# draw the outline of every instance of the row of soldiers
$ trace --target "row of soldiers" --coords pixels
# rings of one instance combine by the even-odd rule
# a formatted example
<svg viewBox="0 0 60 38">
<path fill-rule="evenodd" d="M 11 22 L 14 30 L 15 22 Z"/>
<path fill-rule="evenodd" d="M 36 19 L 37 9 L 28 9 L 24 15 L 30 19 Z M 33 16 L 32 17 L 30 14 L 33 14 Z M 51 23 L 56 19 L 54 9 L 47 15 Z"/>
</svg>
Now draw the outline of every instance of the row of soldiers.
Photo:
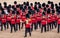
<svg viewBox="0 0 60 38">
<path fill-rule="evenodd" d="M 10 15 L 2 14 L 2 16 L 0 18 L 1 31 L 3 31 L 3 25 L 5 30 L 9 28 L 9 24 L 11 28 L 11 34 L 14 28 L 15 33 L 18 29 L 20 30 L 20 27 L 21 26 L 20 23 L 22 23 L 22 27 L 21 28 L 23 28 L 24 25 L 25 25 L 25 27 L 30 32 L 31 31 L 32 32 L 33 31 L 33 28 L 36 30 L 38 29 L 38 27 L 41 28 L 41 34 L 43 32 L 43 27 L 45 32 L 54 29 L 54 26 L 56 28 L 58 27 L 58 33 L 59 33 L 60 29 L 59 27 L 60 27 L 60 14 L 58 15 L 55 13 L 54 14 L 50 13 L 50 14 L 45 14 L 44 15 L 42 13 L 36 13 L 36 14 L 33 14 L 33 15 L 31 14 L 31 15 L 27 14 L 26 15 L 20 15 L 19 13 L 17 16 L 16 14 L 9 14 Z M 35 26 L 33 27 L 33 26 Z M 58 25 L 57 25 L 58 24 Z M 30 30 L 29 30 L 30 29 Z"/>
</svg>

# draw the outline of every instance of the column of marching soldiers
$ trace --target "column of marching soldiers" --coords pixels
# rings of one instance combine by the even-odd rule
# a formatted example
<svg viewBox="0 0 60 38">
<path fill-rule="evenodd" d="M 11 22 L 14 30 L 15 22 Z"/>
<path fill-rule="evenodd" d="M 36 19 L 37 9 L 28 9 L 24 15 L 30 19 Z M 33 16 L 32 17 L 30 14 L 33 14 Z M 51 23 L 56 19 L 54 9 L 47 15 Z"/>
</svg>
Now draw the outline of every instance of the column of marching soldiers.
<svg viewBox="0 0 60 38">
<path fill-rule="evenodd" d="M 27 37 L 27 35 L 28 31 L 30 36 L 31 36 L 31 32 L 33 31 L 34 28 L 34 30 L 41 29 L 41 33 L 42 33 L 44 29 L 44 32 L 47 32 L 52 30 L 53 29 L 57 28 L 57 30 L 58 34 L 60 30 L 60 1 L 57 5 L 57 3 L 54 4 L 52 1 L 48 1 L 46 5 L 46 3 L 42 3 L 42 4 L 39 2 L 35 2 L 33 6 L 33 3 L 29 3 L 27 0 L 27 2 L 23 2 L 23 4 L 17 4 L 17 1 L 14 1 L 14 5 L 9 4 L 8 6 L 6 2 L 3 3 L 4 6 L 2 6 L 1 2 L 0 5 L 0 23 L 1 31 L 6 30 L 10 28 L 10 32 L 12 33 L 14 29 L 15 32 L 21 29 L 23 29 L 24 25 L 25 27 L 25 37 Z M 4 28 L 4 29 L 3 30 L 3 28 Z"/>
</svg>

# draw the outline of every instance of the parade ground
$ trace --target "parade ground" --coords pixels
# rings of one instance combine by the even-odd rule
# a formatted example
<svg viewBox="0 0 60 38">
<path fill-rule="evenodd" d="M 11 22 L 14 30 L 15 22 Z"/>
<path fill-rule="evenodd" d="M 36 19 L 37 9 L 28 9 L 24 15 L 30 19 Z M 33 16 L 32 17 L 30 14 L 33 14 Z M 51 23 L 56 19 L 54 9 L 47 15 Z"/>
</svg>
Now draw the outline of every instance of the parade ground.
<svg viewBox="0 0 60 38">
<path fill-rule="evenodd" d="M 31 37 L 30 37 L 28 33 L 28 36 L 25 38 L 56 38 L 60 38 L 60 33 L 57 33 L 57 29 L 58 28 L 54 29 L 53 30 L 41 33 L 41 29 L 39 29 L 35 30 L 37 31 L 33 30 Z M 24 38 L 25 30 L 25 28 L 22 29 L 16 32 L 13 31 L 13 33 L 10 33 L 10 27 L 9 29 L 1 31 L 0 32 L 0 38 Z M 46 4 L 48 0 L 0 0 L 0 3 L 4 4 L 3 3 L 3 2 L 7 2 L 8 4 L 12 4 L 13 6 L 13 2 L 16 1 L 19 3 L 17 4 L 22 3 L 28 1 L 34 3 L 35 1 L 39 2 L 38 1 L 42 3 L 45 2 Z M 53 1 L 55 3 L 56 3 L 60 2 L 60 0 L 50 0 Z"/>
<path fill-rule="evenodd" d="M 57 29 L 54 29 L 48 32 L 45 32 L 41 33 L 40 29 L 37 30 L 32 32 L 32 36 L 30 37 L 28 33 L 28 37 L 26 38 L 60 38 L 60 33 L 57 33 Z M 3 30 L 5 31 L 0 31 L 0 38 L 24 38 L 24 31 L 26 30 L 22 29 L 21 30 L 16 32 L 10 33 L 10 29 L 5 30 L 7 31 Z"/>
</svg>

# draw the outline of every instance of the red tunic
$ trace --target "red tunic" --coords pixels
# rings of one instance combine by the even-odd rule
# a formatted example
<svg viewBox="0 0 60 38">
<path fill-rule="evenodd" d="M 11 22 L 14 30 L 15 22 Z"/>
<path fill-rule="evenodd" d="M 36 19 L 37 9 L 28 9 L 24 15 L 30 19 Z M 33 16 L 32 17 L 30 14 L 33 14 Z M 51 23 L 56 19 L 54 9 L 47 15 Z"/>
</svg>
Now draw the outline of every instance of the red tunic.
<svg viewBox="0 0 60 38">
<path fill-rule="evenodd" d="M 6 19 L 4 18 L 2 18 L 2 23 L 6 23 Z"/>
<path fill-rule="evenodd" d="M 47 19 L 46 18 L 42 18 L 41 23 L 42 25 L 46 25 Z"/>
<path fill-rule="evenodd" d="M 56 22 L 58 20 L 57 15 L 54 15 Z"/>
<path fill-rule="evenodd" d="M 51 17 L 53 23 L 55 21 L 55 17 Z"/>
<path fill-rule="evenodd" d="M 30 25 L 30 23 L 26 24 L 25 28 L 31 28 Z"/>
<path fill-rule="evenodd" d="M 60 18 L 58 18 L 57 23 L 60 24 Z"/>
<path fill-rule="evenodd" d="M 46 25 L 46 20 L 42 20 L 41 23 L 42 25 Z"/>
<path fill-rule="evenodd" d="M 11 24 L 15 24 L 16 22 L 14 18 L 11 18 Z"/>
<path fill-rule="evenodd" d="M 39 16 L 35 17 L 37 18 L 37 21 L 41 21 L 41 17 Z"/>
<path fill-rule="evenodd" d="M 32 23 L 36 23 L 36 21 L 37 21 L 35 17 L 31 17 Z"/>
<path fill-rule="evenodd" d="M 14 19 L 16 19 L 16 15 L 15 14 Z"/>
<path fill-rule="evenodd" d="M 16 21 L 16 23 L 20 23 L 20 18 L 17 18 Z"/>
<path fill-rule="evenodd" d="M 26 20 L 26 17 L 25 16 L 21 16 L 23 22 L 27 21 Z"/>
<path fill-rule="evenodd" d="M 48 17 L 47 22 L 47 23 L 51 23 L 52 22 L 50 17 L 49 19 Z"/>
<path fill-rule="evenodd" d="M 7 16 L 7 21 L 11 21 L 11 16 Z"/>
<path fill-rule="evenodd" d="M 2 23 L 6 23 L 6 20 L 7 16 L 5 14 L 2 18 Z"/>
<path fill-rule="evenodd" d="M 32 23 L 36 23 L 37 22 L 36 15 L 35 13 L 32 17 L 31 15 Z"/>
</svg>

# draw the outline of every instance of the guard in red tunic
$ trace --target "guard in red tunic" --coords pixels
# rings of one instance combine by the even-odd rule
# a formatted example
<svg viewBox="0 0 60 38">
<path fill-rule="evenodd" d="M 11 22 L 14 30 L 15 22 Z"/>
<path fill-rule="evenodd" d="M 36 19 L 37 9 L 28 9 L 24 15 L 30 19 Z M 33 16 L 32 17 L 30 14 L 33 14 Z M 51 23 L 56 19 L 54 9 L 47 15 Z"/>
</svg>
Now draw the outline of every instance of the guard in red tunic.
<svg viewBox="0 0 60 38">
<path fill-rule="evenodd" d="M 47 22 L 45 14 L 42 18 L 41 23 L 42 27 L 41 28 L 41 33 L 43 32 L 43 28 L 46 33 L 46 26 Z"/>
<path fill-rule="evenodd" d="M 16 30 L 18 30 L 19 29 L 20 31 L 20 14 L 18 14 L 16 18 Z"/>
<path fill-rule="evenodd" d="M 58 15 L 58 21 L 57 19 L 58 28 L 57 29 L 59 30 L 57 30 L 59 34 L 60 30 L 60 15 Z"/>
<path fill-rule="evenodd" d="M 55 24 L 55 19 L 54 15 L 51 17 L 52 21 L 52 30 L 54 28 Z"/>
<path fill-rule="evenodd" d="M 22 20 L 22 25 L 21 30 L 25 24 L 26 19 L 26 15 L 24 14 L 21 16 Z"/>
<path fill-rule="evenodd" d="M 25 31 L 25 36 L 23 37 L 27 37 L 27 34 L 28 32 L 31 37 L 31 24 L 30 19 L 28 13 L 26 16 L 27 19 L 26 20 Z"/>
<path fill-rule="evenodd" d="M 6 15 L 4 13 L 2 16 L 2 20 L 1 31 L 3 30 L 3 25 L 5 30 L 6 30 Z"/>
<path fill-rule="evenodd" d="M 16 29 L 15 25 L 16 23 L 15 14 L 12 14 L 11 19 L 11 34 L 13 32 L 13 28 L 16 33 Z"/>
<path fill-rule="evenodd" d="M 41 26 L 41 18 L 42 14 L 40 13 L 38 13 L 36 18 L 37 20 L 37 29 L 39 24 L 39 29 Z"/>
<path fill-rule="evenodd" d="M 31 27 L 32 25 L 32 30 L 33 32 L 33 27 L 34 25 L 34 30 L 38 29 L 37 28 L 37 24 L 36 26 L 37 20 L 36 19 L 36 15 L 33 14 L 31 17 L 32 23 Z"/>
<path fill-rule="evenodd" d="M 52 10 L 52 18 L 51 16 L 52 22 L 52 29 L 53 29 L 55 25 L 56 27 L 55 22 L 55 15 L 54 17 L 55 10 Z"/>
<path fill-rule="evenodd" d="M 47 31 L 51 30 L 51 25 L 52 19 L 50 17 L 50 13 L 47 18 Z"/>
<path fill-rule="evenodd" d="M 10 22 L 11 20 L 11 15 L 9 13 L 7 16 L 7 29 L 10 27 L 8 26 L 12 24 Z"/>
</svg>

